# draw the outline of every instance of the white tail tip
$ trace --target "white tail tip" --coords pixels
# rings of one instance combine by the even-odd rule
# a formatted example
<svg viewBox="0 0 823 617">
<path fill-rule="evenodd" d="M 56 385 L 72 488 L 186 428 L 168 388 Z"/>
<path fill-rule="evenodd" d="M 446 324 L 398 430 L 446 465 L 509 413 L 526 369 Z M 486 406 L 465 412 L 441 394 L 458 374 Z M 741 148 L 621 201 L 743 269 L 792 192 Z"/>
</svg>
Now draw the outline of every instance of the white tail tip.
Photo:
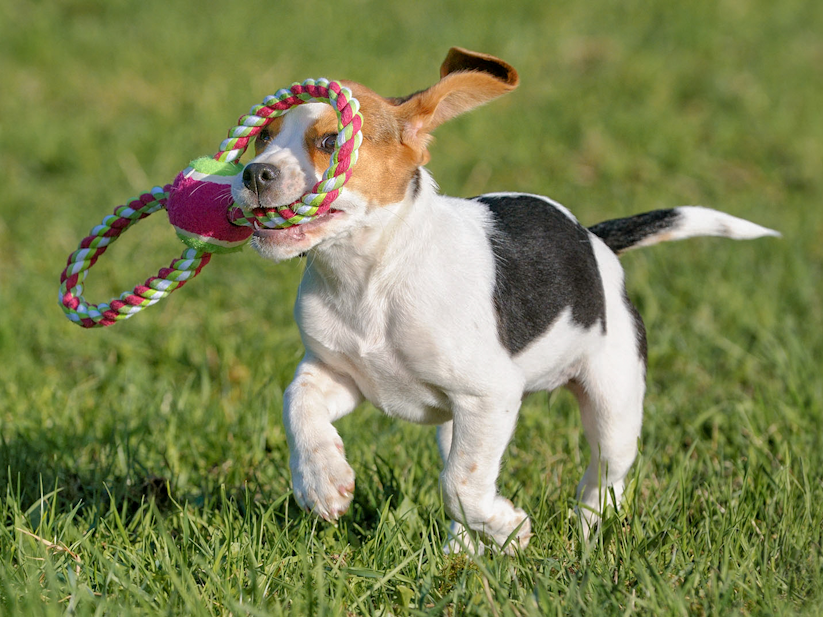
<svg viewBox="0 0 823 617">
<path fill-rule="evenodd" d="M 684 224 L 677 226 L 681 228 L 682 237 L 707 236 L 717 236 L 740 240 L 751 239 L 768 236 L 778 237 L 782 236 L 778 231 L 770 229 L 749 221 L 712 209 L 699 206 L 684 206 L 676 209 L 684 218 Z"/>
</svg>

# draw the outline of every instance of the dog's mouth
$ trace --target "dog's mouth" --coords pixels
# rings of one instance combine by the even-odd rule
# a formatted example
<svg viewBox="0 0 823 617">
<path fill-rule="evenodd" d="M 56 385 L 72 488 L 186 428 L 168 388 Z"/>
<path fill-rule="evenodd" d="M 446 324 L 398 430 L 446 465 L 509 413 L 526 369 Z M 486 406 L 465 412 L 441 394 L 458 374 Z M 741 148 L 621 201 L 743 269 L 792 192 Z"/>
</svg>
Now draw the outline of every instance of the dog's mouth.
<svg viewBox="0 0 823 617">
<path fill-rule="evenodd" d="M 332 208 L 323 214 L 315 217 L 311 220 L 307 222 L 283 228 L 275 229 L 271 229 L 265 228 L 256 224 L 253 235 L 260 240 L 272 241 L 277 243 L 290 242 L 298 242 L 305 239 L 307 234 L 323 226 L 332 219 L 344 215 L 343 211 Z M 253 208 L 252 212 L 259 215 L 265 213 L 265 210 L 258 208 Z"/>
</svg>

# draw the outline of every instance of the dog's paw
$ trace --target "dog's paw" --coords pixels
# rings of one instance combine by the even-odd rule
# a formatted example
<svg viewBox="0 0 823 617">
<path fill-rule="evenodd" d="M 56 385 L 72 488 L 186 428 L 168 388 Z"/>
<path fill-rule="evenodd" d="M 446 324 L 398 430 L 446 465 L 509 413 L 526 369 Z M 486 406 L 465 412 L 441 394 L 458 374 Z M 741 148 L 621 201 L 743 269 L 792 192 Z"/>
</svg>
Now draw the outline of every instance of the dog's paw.
<svg viewBox="0 0 823 617">
<path fill-rule="evenodd" d="M 507 499 L 500 496 L 495 496 L 494 509 L 492 514 L 482 527 L 482 531 L 485 535 L 493 540 L 497 547 L 507 554 L 512 555 L 518 551 L 526 548 L 532 535 L 531 530 L 531 521 L 523 509 L 517 508 Z"/>
<path fill-rule="evenodd" d="M 301 507 L 318 515 L 329 522 L 334 522 L 347 511 L 351 503 L 355 486 L 355 474 L 345 459 L 342 441 L 338 438 L 324 446 L 315 447 L 312 451 L 304 455 L 292 456 L 290 464 L 295 498 Z"/>
</svg>

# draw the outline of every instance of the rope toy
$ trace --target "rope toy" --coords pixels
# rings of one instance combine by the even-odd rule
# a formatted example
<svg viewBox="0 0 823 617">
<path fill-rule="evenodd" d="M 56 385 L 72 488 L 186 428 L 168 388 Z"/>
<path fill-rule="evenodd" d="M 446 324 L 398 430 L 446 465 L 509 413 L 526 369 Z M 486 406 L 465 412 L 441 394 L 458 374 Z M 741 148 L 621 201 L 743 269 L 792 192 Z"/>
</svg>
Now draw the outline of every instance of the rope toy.
<svg viewBox="0 0 823 617">
<path fill-rule="evenodd" d="M 196 159 L 178 175 L 173 184 L 155 188 L 118 207 L 90 232 L 69 257 L 61 278 L 59 302 L 68 319 L 86 328 L 109 326 L 154 304 L 196 276 L 209 261 L 212 254 L 239 251 L 247 242 L 257 226 L 275 229 L 306 223 L 328 212 L 351 175 L 362 140 L 362 117 L 359 112 L 359 103 L 348 88 L 327 79 L 309 79 L 267 97 L 238 120 L 238 125 L 231 129 L 214 156 Z M 296 106 L 313 101 L 331 104 L 338 118 L 338 136 L 329 166 L 315 186 L 298 201 L 284 206 L 243 210 L 231 201 L 231 184 L 244 167 L 239 160 L 254 137 L 275 118 Z M 180 257 L 141 284 L 106 303 L 90 304 L 83 298 L 83 284 L 89 270 L 112 243 L 125 231 L 141 220 L 165 207 L 178 236 L 187 246 Z"/>
</svg>

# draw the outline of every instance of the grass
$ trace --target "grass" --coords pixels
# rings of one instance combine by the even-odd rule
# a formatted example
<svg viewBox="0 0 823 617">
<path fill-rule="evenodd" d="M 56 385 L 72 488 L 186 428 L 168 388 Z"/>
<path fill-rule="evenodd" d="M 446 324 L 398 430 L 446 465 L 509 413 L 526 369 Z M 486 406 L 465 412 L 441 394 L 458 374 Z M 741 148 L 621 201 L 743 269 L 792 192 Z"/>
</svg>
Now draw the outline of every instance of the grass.
<svg viewBox="0 0 823 617">
<path fill-rule="evenodd" d="M 813 615 L 823 613 L 823 445 L 821 431 L 823 168 L 823 3 L 753 0 L 666 2 L 490 2 L 353 0 L 341 3 L 204 3 L 196 13 L 180 3 L 72 0 L 3 4 L 0 8 L 0 165 L 0 360 L 0 615 L 198 615 L 359 614 L 401 615 L 672 614 Z M 146 314 L 103 331 L 84 331 L 69 324 L 56 306 L 57 279 L 66 257 L 89 228 L 128 197 L 170 180 L 190 158 L 213 151 L 237 116 L 282 85 L 319 75 L 357 79 L 390 96 L 429 86 L 451 44 L 496 53 L 520 69 L 523 84 L 513 95 L 439 129 L 431 167 L 447 194 L 518 189 L 548 194 L 571 207 L 584 223 L 682 203 L 702 203 L 780 229 L 785 238 L 745 243 L 707 239 L 649 249 L 624 257 L 631 293 L 650 330 L 650 366 L 642 454 L 633 471 L 635 488 L 625 511 L 606 520 L 602 534 L 587 545 L 567 513 L 587 458 L 572 398 L 562 392 L 528 398 L 501 476 L 501 489 L 531 513 L 536 536 L 527 550 L 514 558 L 443 556 L 446 521 L 439 496 L 433 428 L 391 423 L 368 405 L 338 424 L 358 479 L 354 506 L 336 528 L 302 514 L 291 497 L 280 409 L 282 393 L 302 352 L 290 312 L 302 263 L 266 264 L 250 252 L 215 259 L 199 280 Z M 148 220 L 126 235 L 90 275 L 87 297 L 99 302 L 142 280 L 181 251 L 164 220 Z"/>
</svg>

